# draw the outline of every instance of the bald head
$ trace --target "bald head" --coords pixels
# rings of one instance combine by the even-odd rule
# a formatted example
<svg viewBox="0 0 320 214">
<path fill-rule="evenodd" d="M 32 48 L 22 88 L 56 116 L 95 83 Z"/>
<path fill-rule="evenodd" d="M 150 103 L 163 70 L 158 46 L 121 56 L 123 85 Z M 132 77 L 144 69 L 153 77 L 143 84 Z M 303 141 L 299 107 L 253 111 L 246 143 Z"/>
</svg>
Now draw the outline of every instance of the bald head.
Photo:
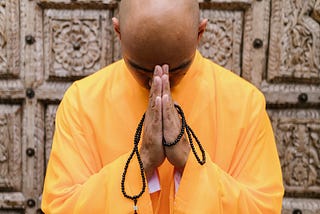
<svg viewBox="0 0 320 214">
<path fill-rule="evenodd" d="M 159 24 L 169 24 L 165 21 L 173 21 L 173 19 L 178 21 L 182 19 L 186 20 L 190 22 L 189 24 L 195 24 L 195 27 L 197 27 L 199 20 L 199 6 L 197 0 L 174 0 L 176 1 L 168 0 L 122 0 L 120 4 L 120 21 L 124 28 L 128 23 L 131 25 L 136 24 L 140 21 L 144 21 L 146 19 L 150 19 L 150 21 L 154 21 Z M 142 23 L 145 24 L 145 22 Z"/>
<path fill-rule="evenodd" d="M 122 0 L 120 6 L 120 28 L 122 48 L 125 53 L 127 51 L 134 55 L 144 53 L 143 58 L 149 62 L 151 66 L 156 64 L 167 63 L 177 60 L 178 56 L 181 52 L 188 53 L 196 51 L 199 21 L 199 7 L 196 0 Z"/>
</svg>

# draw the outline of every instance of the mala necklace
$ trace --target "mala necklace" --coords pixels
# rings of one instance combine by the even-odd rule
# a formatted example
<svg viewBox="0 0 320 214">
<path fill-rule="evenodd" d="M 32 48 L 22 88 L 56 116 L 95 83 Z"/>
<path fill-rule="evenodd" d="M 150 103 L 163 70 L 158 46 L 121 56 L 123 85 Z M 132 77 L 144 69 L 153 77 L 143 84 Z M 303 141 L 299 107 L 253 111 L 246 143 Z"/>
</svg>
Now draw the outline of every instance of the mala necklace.
<svg viewBox="0 0 320 214">
<path fill-rule="evenodd" d="M 134 145 L 133 150 L 130 155 L 125 165 L 124 170 L 122 175 L 121 186 L 121 190 L 124 196 L 125 197 L 131 200 L 133 200 L 134 204 L 133 208 L 135 214 L 137 214 L 138 207 L 137 206 L 137 201 L 142 195 L 145 191 L 146 187 L 146 181 L 143 164 L 138 150 L 138 146 L 141 136 L 143 124 L 145 118 L 145 114 L 143 114 L 142 118 L 139 123 L 135 133 L 134 140 Z M 176 145 L 181 139 L 186 131 L 188 138 L 192 151 L 196 158 L 199 164 L 202 165 L 206 162 L 206 158 L 204 150 L 200 142 L 196 136 L 194 132 L 187 123 L 183 111 L 179 105 L 174 104 L 177 111 L 181 118 L 182 123 L 180 132 L 178 136 L 175 141 L 171 143 L 167 143 L 163 137 L 162 142 L 164 146 L 170 147 Z M 130 162 L 135 154 L 136 154 L 139 165 L 142 182 L 142 187 L 141 191 L 137 194 L 132 196 L 128 195 L 125 189 L 125 184 L 126 176 Z M 192 136 L 195 140 L 201 152 L 202 158 L 201 160 L 194 147 Z"/>
</svg>

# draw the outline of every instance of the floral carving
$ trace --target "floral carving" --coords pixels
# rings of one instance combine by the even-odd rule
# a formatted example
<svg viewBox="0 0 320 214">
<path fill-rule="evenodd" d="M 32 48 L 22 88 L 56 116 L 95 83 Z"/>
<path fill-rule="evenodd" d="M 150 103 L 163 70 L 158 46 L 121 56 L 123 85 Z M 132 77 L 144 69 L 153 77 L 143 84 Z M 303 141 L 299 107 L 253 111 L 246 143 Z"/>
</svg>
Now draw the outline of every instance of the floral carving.
<svg viewBox="0 0 320 214">
<path fill-rule="evenodd" d="M 282 48 L 280 58 L 280 75 L 285 77 L 292 78 L 292 77 L 305 79 L 318 78 L 319 81 L 320 73 L 320 27 L 319 22 L 309 15 L 315 10 L 315 0 L 285 0 L 283 3 L 283 11 L 282 26 L 283 30 L 281 40 L 280 40 Z"/>
<path fill-rule="evenodd" d="M 0 187 L 7 187 L 8 185 L 8 178 L 7 180 L 8 174 L 8 156 L 9 136 L 9 131 L 8 126 L 7 119 L 4 114 L 0 118 Z"/>
<path fill-rule="evenodd" d="M 6 53 L 5 49 L 6 43 L 5 28 L 6 24 L 5 17 L 5 1 L 0 1 L 0 73 L 6 72 L 5 70 L 7 66 L 6 58 L 5 53 Z"/>
<path fill-rule="evenodd" d="M 293 160 L 292 164 L 289 165 L 290 168 L 289 173 L 290 171 L 292 172 L 292 176 L 291 183 L 298 186 L 299 185 L 307 186 L 308 182 L 308 160 L 305 158 L 298 158 Z"/>
<path fill-rule="evenodd" d="M 275 128 L 278 147 L 284 178 L 284 184 L 285 184 L 287 193 L 301 192 L 298 189 L 314 194 L 320 194 L 319 184 L 320 186 L 320 161 L 319 157 L 320 153 L 320 122 L 318 121 L 313 122 L 300 120 L 287 120 L 285 121 L 279 121 Z"/>
<path fill-rule="evenodd" d="M 20 108 L 16 106 L 12 105 L 0 105 L 0 190 L 13 191 L 19 190 L 21 183 L 21 148 L 20 121 L 21 115 Z"/>
<path fill-rule="evenodd" d="M 98 31 L 99 25 L 97 20 L 52 20 L 53 39 L 53 43 L 52 50 L 54 54 L 54 66 L 52 71 L 51 69 L 51 74 L 61 76 L 71 75 L 72 76 L 81 76 L 97 70 L 95 66 L 100 58 L 101 53 L 99 41 L 99 33 Z"/>
<path fill-rule="evenodd" d="M 200 42 L 200 51 L 202 55 L 210 59 L 218 64 L 227 68 L 235 72 L 240 75 L 240 46 L 242 38 L 242 31 L 241 14 L 237 12 L 223 11 L 209 11 L 205 10 L 202 12 L 202 16 L 209 19 L 206 30 Z"/>
<path fill-rule="evenodd" d="M 232 57 L 232 34 L 231 36 L 232 28 L 232 20 L 210 20 L 208 23 L 208 28 L 207 26 L 206 32 L 203 37 L 202 49 L 202 53 L 204 56 L 209 58 L 223 66 L 225 66 L 230 58 Z"/>
</svg>

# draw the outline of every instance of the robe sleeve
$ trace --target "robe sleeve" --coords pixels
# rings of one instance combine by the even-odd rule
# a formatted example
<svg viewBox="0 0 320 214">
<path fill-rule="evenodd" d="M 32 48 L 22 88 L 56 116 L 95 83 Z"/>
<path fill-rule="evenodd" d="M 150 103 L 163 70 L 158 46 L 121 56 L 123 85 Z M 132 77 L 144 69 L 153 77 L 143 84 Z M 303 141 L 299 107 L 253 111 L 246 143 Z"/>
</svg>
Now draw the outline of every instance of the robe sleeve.
<svg viewBox="0 0 320 214">
<path fill-rule="evenodd" d="M 133 202 L 122 195 L 121 188 L 121 181 L 123 169 L 130 153 L 131 148 L 128 148 L 128 153 L 123 154 L 104 166 L 100 161 L 99 154 L 96 150 L 94 138 L 89 138 L 82 130 L 81 121 L 79 118 L 83 117 L 75 97 L 76 93 L 70 92 L 75 89 L 68 90 L 57 111 L 56 118 L 55 131 L 51 153 L 47 168 L 41 207 L 44 213 L 55 214 L 75 213 L 79 214 L 84 213 L 133 213 Z M 142 185 L 139 167 L 136 158 L 130 163 L 126 181 L 126 190 L 128 194 L 133 195 L 140 192 Z M 139 209 L 147 213 L 152 213 L 152 208 L 149 194 L 144 193 L 138 202 Z M 146 192 L 148 191 L 148 187 L 146 187 Z"/>
<path fill-rule="evenodd" d="M 252 213 L 258 214 L 281 213 L 282 200 L 284 189 L 283 189 L 281 169 L 278 155 L 271 125 L 267 114 L 265 110 L 265 101 L 261 98 L 258 106 L 252 107 L 251 112 L 259 112 L 252 114 L 248 113 L 249 121 L 247 127 L 242 131 L 243 135 L 237 144 L 236 154 L 232 163 L 233 172 L 227 172 L 221 169 L 210 157 L 206 152 L 207 162 L 202 166 L 198 163 L 191 151 L 189 155 L 175 200 L 174 213 L 241 213 L 245 214 Z"/>
</svg>

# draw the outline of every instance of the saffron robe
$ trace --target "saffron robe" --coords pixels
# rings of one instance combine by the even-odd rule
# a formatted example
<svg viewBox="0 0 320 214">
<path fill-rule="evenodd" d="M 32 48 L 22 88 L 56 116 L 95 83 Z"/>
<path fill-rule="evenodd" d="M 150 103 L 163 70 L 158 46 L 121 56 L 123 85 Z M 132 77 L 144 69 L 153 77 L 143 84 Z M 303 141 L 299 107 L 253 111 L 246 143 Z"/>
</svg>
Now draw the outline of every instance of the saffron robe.
<svg viewBox="0 0 320 214">
<path fill-rule="evenodd" d="M 161 190 L 149 195 L 148 188 L 138 201 L 138 213 L 197 213 L 201 214 L 216 213 L 264 213 L 280 213 L 283 194 L 282 174 L 272 129 L 265 108 L 265 97 L 252 85 L 231 72 L 204 58 L 197 52 L 194 60 L 187 73 L 179 84 L 171 89 L 174 100 L 178 102 L 184 111 L 187 122 L 196 134 L 206 151 L 207 161 L 203 166 L 199 165 L 191 150 L 177 192 L 174 191 L 174 169 L 167 160 L 158 169 Z M 123 60 L 121 60 L 73 84 L 67 91 L 57 111 L 54 137 L 50 158 L 47 169 L 42 200 L 42 208 L 45 213 L 133 213 L 133 202 L 122 195 L 121 188 L 121 179 L 125 164 L 133 147 L 134 134 L 141 117 L 147 108 L 149 91 L 138 84 L 127 69 Z M 130 163 L 125 186 L 128 194 L 133 195 L 140 192 L 142 184 L 137 158 Z"/>
</svg>

